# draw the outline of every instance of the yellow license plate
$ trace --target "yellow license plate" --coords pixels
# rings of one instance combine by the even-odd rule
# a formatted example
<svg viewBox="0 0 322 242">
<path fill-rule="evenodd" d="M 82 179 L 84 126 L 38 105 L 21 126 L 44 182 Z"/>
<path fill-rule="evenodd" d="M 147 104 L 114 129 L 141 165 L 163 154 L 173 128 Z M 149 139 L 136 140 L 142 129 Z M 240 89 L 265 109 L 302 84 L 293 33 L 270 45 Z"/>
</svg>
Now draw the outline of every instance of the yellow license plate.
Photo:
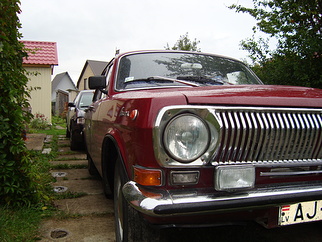
<svg viewBox="0 0 322 242">
<path fill-rule="evenodd" d="M 322 200 L 318 200 L 316 201 L 312 201 L 304 202 L 293 204 L 281 206 L 279 209 L 279 225 L 281 226 L 295 224 L 322 220 Z"/>
</svg>

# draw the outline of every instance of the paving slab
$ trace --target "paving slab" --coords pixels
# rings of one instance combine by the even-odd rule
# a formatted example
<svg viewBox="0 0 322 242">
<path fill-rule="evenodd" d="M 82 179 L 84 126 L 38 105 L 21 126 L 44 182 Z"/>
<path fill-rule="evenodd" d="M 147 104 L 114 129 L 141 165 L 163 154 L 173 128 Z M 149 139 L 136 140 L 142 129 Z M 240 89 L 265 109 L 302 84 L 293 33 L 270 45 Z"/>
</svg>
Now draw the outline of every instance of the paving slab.
<svg viewBox="0 0 322 242">
<path fill-rule="evenodd" d="M 69 139 L 58 138 L 58 146 L 62 146 L 69 147 L 70 143 Z"/>
<path fill-rule="evenodd" d="M 84 154 L 84 151 L 80 150 L 79 151 L 75 150 L 77 151 L 72 151 L 69 146 L 58 146 L 58 152 L 62 152 L 63 153 L 67 152 L 71 152 L 75 154 Z"/>
<path fill-rule="evenodd" d="M 96 194 L 94 195 L 88 195 L 83 197 L 70 199 L 63 199 L 54 201 L 55 206 L 60 210 L 61 210 L 68 214 L 79 214 L 83 215 L 100 214 L 109 214 L 114 216 L 113 201 L 112 199 L 107 199 L 104 194 Z"/>
<path fill-rule="evenodd" d="M 87 169 L 55 169 L 50 171 L 52 172 L 50 173 L 65 173 L 65 176 L 60 177 L 56 177 L 57 182 L 59 179 L 66 180 L 66 179 L 71 180 L 88 179 L 99 180 L 99 178 L 94 177 L 90 175 Z"/>
<path fill-rule="evenodd" d="M 41 241 L 47 242 L 48 241 L 53 241 L 70 242 L 81 241 L 88 242 L 115 241 L 114 226 L 114 220 L 113 216 L 109 214 L 104 216 L 86 216 L 78 218 L 64 219 L 52 219 L 43 221 L 40 231 Z M 54 231 L 67 231 L 67 236 L 60 238 L 53 238 L 52 236 L 56 237 Z"/>
<path fill-rule="evenodd" d="M 27 149 L 32 150 L 41 151 L 43 149 L 44 141 L 46 138 L 46 134 L 27 134 L 26 137 L 27 138 L 25 142 Z"/>
<path fill-rule="evenodd" d="M 50 161 L 48 162 L 52 165 L 60 165 L 64 164 L 73 165 L 82 165 L 86 166 L 88 165 L 88 161 L 86 160 L 52 160 L 54 161 Z"/>
<path fill-rule="evenodd" d="M 88 180 L 83 180 L 79 179 L 81 180 L 64 180 L 52 183 L 53 188 L 54 187 L 59 186 L 67 187 L 68 188 L 67 191 L 78 193 L 86 193 L 90 195 L 93 194 L 103 194 L 103 190 L 101 181 L 97 180 L 92 180 L 86 179 Z"/>
<path fill-rule="evenodd" d="M 72 154 L 68 154 L 58 155 L 56 159 L 61 160 L 59 159 L 72 160 L 78 160 L 87 159 L 87 155 L 83 153 L 74 153 Z"/>
</svg>

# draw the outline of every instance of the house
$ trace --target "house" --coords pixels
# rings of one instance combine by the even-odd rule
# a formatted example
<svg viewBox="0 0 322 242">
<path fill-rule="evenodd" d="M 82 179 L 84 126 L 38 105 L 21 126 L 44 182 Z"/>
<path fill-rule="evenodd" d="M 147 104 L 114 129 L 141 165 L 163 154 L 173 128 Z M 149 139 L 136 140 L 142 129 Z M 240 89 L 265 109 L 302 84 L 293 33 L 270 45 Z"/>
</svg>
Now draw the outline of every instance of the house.
<svg viewBox="0 0 322 242">
<path fill-rule="evenodd" d="M 32 41 L 21 41 L 24 45 L 28 54 L 28 57 L 23 59 L 23 66 L 28 73 L 29 82 L 28 83 L 28 87 L 31 91 L 30 92 L 30 97 L 29 101 L 31 108 L 32 114 L 41 114 L 46 117 L 47 121 L 51 123 L 51 77 L 53 73 L 54 66 L 58 64 L 58 60 L 57 47 L 56 42 Z"/>
<path fill-rule="evenodd" d="M 65 110 L 65 104 L 69 102 L 73 101 L 77 94 L 77 89 L 68 72 L 62 72 L 64 73 L 57 74 L 54 78 L 52 82 L 52 92 L 51 96 L 52 106 L 52 111 L 54 115 L 61 115 Z"/>
<path fill-rule="evenodd" d="M 108 62 L 101 61 L 87 60 L 83 68 L 77 83 L 77 88 L 80 90 L 84 90 L 89 89 L 88 86 L 88 78 L 91 76 L 97 75 L 101 75 Z"/>
<path fill-rule="evenodd" d="M 68 72 L 64 72 L 56 75 L 51 83 L 52 85 L 52 94 L 51 98 L 52 102 L 55 102 L 56 98 L 56 92 L 59 90 L 67 91 L 72 90 L 77 90 L 76 86 L 72 80 Z"/>
</svg>

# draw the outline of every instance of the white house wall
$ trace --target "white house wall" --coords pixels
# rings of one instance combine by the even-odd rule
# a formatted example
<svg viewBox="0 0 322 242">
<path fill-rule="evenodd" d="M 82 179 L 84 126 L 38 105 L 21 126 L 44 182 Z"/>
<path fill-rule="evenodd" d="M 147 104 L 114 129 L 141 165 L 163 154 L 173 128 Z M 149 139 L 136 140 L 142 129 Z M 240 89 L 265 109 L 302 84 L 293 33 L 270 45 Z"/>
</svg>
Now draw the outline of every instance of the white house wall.
<svg viewBox="0 0 322 242">
<path fill-rule="evenodd" d="M 36 115 L 37 113 L 44 115 L 51 124 L 51 68 L 45 67 L 25 67 L 26 71 L 33 73 L 37 73 L 37 75 L 29 75 L 28 87 L 34 89 L 30 93 L 31 97 L 29 101 L 31 108 L 32 114 Z M 36 89 L 40 86 L 40 90 Z"/>
<path fill-rule="evenodd" d="M 76 87 L 72 84 L 72 80 L 68 78 L 68 77 L 66 74 L 58 84 L 55 90 L 52 90 L 52 101 L 55 102 L 56 98 L 56 92 L 59 90 L 67 91 L 70 90 L 74 90 L 75 88 Z"/>
</svg>

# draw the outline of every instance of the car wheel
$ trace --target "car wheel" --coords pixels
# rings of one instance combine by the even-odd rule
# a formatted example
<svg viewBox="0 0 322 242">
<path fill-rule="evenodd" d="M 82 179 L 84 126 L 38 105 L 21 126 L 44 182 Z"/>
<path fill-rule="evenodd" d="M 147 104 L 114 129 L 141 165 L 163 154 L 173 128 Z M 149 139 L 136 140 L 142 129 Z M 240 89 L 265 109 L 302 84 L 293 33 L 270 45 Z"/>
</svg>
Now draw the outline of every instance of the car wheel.
<svg viewBox="0 0 322 242">
<path fill-rule="evenodd" d="M 74 151 L 79 149 L 79 143 L 75 140 L 74 136 L 74 132 L 76 131 L 71 130 L 70 135 L 70 149 Z"/>
<path fill-rule="evenodd" d="M 98 177 L 99 175 L 99 174 L 90 156 L 87 153 L 88 167 L 88 171 L 91 176 Z"/>
<path fill-rule="evenodd" d="M 144 241 L 159 241 L 160 237 L 159 230 L 155 230 L 146 223 L 137 211 L 130 206 L 126 201 L 123 195 L 122 190 L 123 186 L 127 181 L 124 169 L 119 158 L 116 163 L 115 169 L 114 184 L 114 205 L 115 229 L 116 241 L 121 242 Z"/>
<path fill-rule="evenodd" d="M 70 132 L 68 128 L 66 126 L 66 138 L 70 138 Z"/>
<path fill-rule="evenodd" d="M 104 194 L 106 198 L 111 199 L 113 198 L 113 190 L 112 192 L 113 187 L 110 185 L 114 185 L 110 183 L 108 179 L 109 175 L 107 173 L 107 169 L 103 164 L 102 178 L 103 188 Z"/>
</svg>

